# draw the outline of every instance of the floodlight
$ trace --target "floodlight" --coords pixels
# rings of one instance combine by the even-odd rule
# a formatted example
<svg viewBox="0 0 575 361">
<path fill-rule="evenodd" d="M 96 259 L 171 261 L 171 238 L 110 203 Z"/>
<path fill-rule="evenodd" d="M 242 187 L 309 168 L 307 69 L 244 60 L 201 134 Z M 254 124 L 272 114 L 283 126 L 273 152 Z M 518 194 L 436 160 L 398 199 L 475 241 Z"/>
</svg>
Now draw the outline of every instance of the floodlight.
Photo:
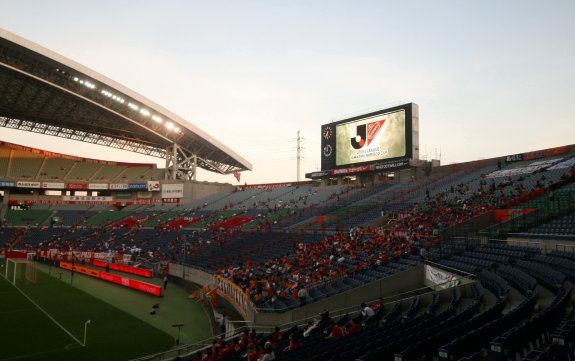
<svg viewBox="0 0 575 361">
<path fill-rule="evenodd" d="M 162 118 L 156 115 L 154 115 L 153 114 L 152 119 L 155 121 L 159 123 L 163 122 L 162 121 Z"/>
<path fill-rule="evenodd" d="M 167 122 L 165 125 L 167 129 L 172 130 L 174 128 L 174 124 L 170 122 Z"/>
</svg>

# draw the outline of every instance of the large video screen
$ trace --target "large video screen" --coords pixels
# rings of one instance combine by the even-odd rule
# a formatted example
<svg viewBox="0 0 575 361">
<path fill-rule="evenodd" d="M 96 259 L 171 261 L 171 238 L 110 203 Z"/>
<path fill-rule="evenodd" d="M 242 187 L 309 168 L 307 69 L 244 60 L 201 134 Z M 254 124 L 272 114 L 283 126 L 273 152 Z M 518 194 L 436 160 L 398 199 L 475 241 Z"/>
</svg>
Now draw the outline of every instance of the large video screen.
<svg viewBox="0 0 575 361">
<path fill-rule="evenodd" d="M 405 111 L 401 110 L 393 112 L 379 115 L 358 120 L 347 123 L 338 124 L 336 127 L 336 166 L 348 165 L 366 162 L 400 157 L 404 157 L 406 153 L 405 120 Z"/>
<path fill-rule="evenodd" d="M 419 143 L 418 138 L 418 108 L 415 103 L 407 104 L 362 115 L 332 123 L 322 125 L 322 152 L 321 157 L 322 171 L 362 164 L 377 164 L 400 159 L 417 159 Z"/>
</svg>

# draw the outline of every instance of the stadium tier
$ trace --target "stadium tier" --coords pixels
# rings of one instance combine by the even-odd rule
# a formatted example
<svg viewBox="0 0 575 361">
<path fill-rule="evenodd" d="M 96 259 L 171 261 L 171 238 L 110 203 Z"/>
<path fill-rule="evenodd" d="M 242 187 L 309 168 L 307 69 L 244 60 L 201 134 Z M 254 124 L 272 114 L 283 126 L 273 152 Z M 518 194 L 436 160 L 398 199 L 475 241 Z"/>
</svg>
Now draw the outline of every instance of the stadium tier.
<svg viewBox="0 0 575 361">
<path fill-rule="evenodd" d="M 560 157 L 500 164 L 482 161 L 444 168 L 434 174 L 404 182 L 395 179 L 369 184 L 322 186 L 304 183 L 278 187 L 264 186 L 217 193 L 185 204 L 133 205 L 119 208 L 102 205 L 31 205 L 30 210 L 9 209 L 0 236 L 1 245 L 33 252 L 102 252 L 126 255 L 135 262 L 156 265 L 170 265 L 170 275 L 181 278 L 183 265 L 189 277 L 215 277 L 219 293 L 244 319 L 269 325 L 301 315 L 313 316 L 327 308 L 342 308 L 341 314 L 323 317 L 314 322 L 287 326 L 280 331 L 285 338 L 273 340 L 274 333 L 234 336 L 224 341 L 235 346 L 245 343 L 244 337 L 253 337 L 254 353 L 263 354 L 268 340 L 277 360 L 416 360 L 432 356 L 440 360 L 479 359 L 487 354 L 496 359 L 506 354 L 524 358 L 529 354 L 562 355 L 571 351 L 547 338 L 550 333 L 570 337 L 568 306 L 575 277 L 575 251 L 575 246 L 546 246 L 544 238 L 556 243 L 568 239 L 575 207 L 573 168 L 560 166 L 569 163 L 571 154 Z M 521 240 L 489 241 L 481 234 L 492 234 L 495 228 L 499 235 L 532 234 Z M 445 283 L 417 287 L 409 282 L 441 273 Z M 370 301 L 374 316 L 366 316 L 357 311 L 361 300 Z M 221 360 L 239 360 L 249 349 L 237 352 L 234 347 Z M 203 349 L 202 354 L 221 353 L 222 346 Z"/>
<path fill-rule="evenodd" d="M 46 181 L 71 181 L 82 180 L 87 181 L 91 180 L 98 181 L 129 180 L 147 180 L 163 178 L 163 170 L 159 170 L 152 164 L 136 164 L 109 162 L 70 156 L 4 142 L 0 142 L 0 176 L 10 179 L 30 179 Z"/>
<path fill-rule="evenodd" d="M 46 158 L 42 167 L 39 174 L 39 178 L 45 180 L 65 180 L 67 175 L 75 164 L 73 160 L 61 158 Z"/>
<path fill-rule="evenodd" d="M 19 160 L 17 162 L 13 162 L 7 173 L 9 177 L 24 179 L 36 179 L 40 172 L 41 172 L 41 168 L 44 162 L 44 157 L 40 155 L 30 152 L 23 150 L 17 149 L 13 149 L 11 153 L 11 157 Z"/>
</svg>

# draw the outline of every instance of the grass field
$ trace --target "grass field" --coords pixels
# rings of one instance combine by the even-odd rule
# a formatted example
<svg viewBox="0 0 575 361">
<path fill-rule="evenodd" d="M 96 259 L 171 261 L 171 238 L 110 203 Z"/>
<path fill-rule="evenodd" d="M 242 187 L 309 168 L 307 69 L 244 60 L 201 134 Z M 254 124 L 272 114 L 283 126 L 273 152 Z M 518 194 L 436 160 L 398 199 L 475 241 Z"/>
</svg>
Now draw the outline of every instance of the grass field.
<svg viewBox="0 0 575 361">
<path fill-rule="evenodd" d="M 174 345 L 174 330 L 170 324 L 187 322 L 187 326 L 182 329 L 181 342 L 195 342 L 211 336 L 209 322 L 200 307 L 185 299 L 185 292 L 171 285 L 166 292 L 166 297 L 160 299 L 78 274 L 74 274 L 73 287 L 69 282 L 70 273 L 52 267 L 49 275 L 45 266 L 39 265 L 36 284 L 19 279 L 17 288 L 0 276 L 0 333 L 0 360 L 126 360 L 167 350 Z M 161 306 L 157 315 L 149 315 L 150 305 L 160 302 Z M 92 322 L 88 325 L 87 346 L 83 346 L 85 323 L 88 319 Z"/>
</svg>

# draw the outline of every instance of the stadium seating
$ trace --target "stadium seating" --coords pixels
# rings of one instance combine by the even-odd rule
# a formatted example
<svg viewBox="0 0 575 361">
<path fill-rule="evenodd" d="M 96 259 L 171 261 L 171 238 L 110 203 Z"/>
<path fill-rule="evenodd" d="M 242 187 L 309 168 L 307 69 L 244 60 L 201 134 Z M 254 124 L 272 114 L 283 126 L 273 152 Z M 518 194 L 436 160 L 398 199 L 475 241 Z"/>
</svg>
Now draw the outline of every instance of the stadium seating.
<svg viewBox="0 0 575 361">
<path fill-rule="evenodd" d="M 101 181 L 112 181 L 116 179 L 120 174 L 128 168 L 127 166 L 105 165 L 100 167 L 99 167 L 98 171 L 93 174 L 90 180 Z"/>
<path fill-rule="evenodd" d="M 96 163 L 80 162 L 76 162 L 72 167 L 72 168 L 68 174 L 66 179 L 70 181 L 74 181 L 78 180 L 85 181 L 92 180 L 93 176 L 104 166 L 101 164 Z"/>
<path fill-rule="evenodd" d="M 39 174 L 39 178 L 45 180 L 64 180 L 66 176 L 71 169 L 75 162 L 74 160 L 67 159 L 55 157 L 47 157 L 41 169 Z"/>
<path fill-rule="evenodd" d="M 44 156 L 30 152 L 18 149 L 12 149 L 12 158 L 16 158 L 20 160 L 17 162 L 13 162 L 7 176 L 19 179 L 36 179 L 40 171 L 42 165 L 44 161 Z"/>
<path fill-rule="evenodd" d="M 104 211 L 106 212 L 101 212 L 87 219 L 85 223 L 88 225 L 97 226 L 103 226 L 119 220 L 126 217 L 130 214 L 129 212 L 117 211 Z"/>
<path fill-rule="evenodd" d="M 23 226 L 38 226 L 43 224 L 51 214 L 51 211 L 45 210 L 8 210 L 6 216 L 6 220 L 7 224 L 18 227 Z"/>
<path fill-rule="evenodd" d="M 95 211 L 89 211 L 79 210 L 81 211 L 73 210 L 60 210 L 55 212 L 52 216 L 52 218 L 57 220 L 57 226 L 67 226 L 67 227 L 80 225 L 93 216 L 95 216 L 97 212 Z"/>
<path fill-rule="evenodd" d="M 17 244 L 28 249 L 40 247 L 124 252 L 149 261 L 177 262 L 226 277 L 248 292 L 256 312 L 286 312 L 301 306 L 294 289 L 285 285 L 295 283 L 307 286 L 309 303 L 352 291 L 418 265 L 422 259 L 432 260 L 456 274 L 465 274 L 478 280 L 465 295 L 459 287 L 454 288 L 450 302 L 441 301 L 439 296 L 418 297 L 387 305 L 376 313 L 377 317 L 360 321 L 360 330 L 337 341 L 326 341 L 323 333 L 312 333 L 297 351 L 283 351 L 284 340 L 275 348 L 277 359 L 372 360 L 469 359 L 479 359 L 488 349 L 493 359 L 514 353 L 517 359 L 539 359 L 573 352 L 569 347 L 540 347 L 551 342 L 546 335 L 554 332 L 567 338 L 572 337 L 565 310 L 575 276 L 575 253 L 547 250 L 538 247 L 514 246 L 504 243 L 460 242 L 450 239 L 446 230 L 480 216 L 484 216 L 499 206 L 533 207 L 547 211 L 549 198 L 546 189 L 540 197 L 520 198 L 526 190 L 553 187 L 554 197 L 564 197 L 572 192 L 573 183 L 565 181 L 565 168 L 545 170 L 565 161 L 558 158 L 535 164 L 531 162 L 497 170 L 494 165 L 479 163 L 472 167 L 454 169 L 404 185 L 392 181 L 354 187 L 346 186 L 314 187 L 310 185 L 251 189 L 217 193 L 186 205 L 131 205 L 120 211 L 110 211 L 110 206 L 62 205 L 34 205 L 27 211 L 7 210 L 7 224 L 16 228 L 0 231 L 0 246 Z M 144 167 L 104 166 L 84 167 L 82 162 L 66 163 L 44 158 L 37 169 L 47 177 L 120 180 L 125 179 L 148 179 L 154 171 Z M 559 216 L 549 213 L 552 220 L 535 227 L 570 228 L 573 212 Z M 62 220 L 52 228 L 45 224 L 50 216 Z M 344 326 L 355 316 L 333 320 Z M 303 333 L 301 326 L 290 329 L 289 334 Z M 419 257 L 422 247 L 428 251 L 425 257 Z M 537 167 L 536 174 L 526 171 Z M 37 160 L 26 167 L 34 168 Z"/>
<path fill-rule="evenodd" d="M 7 147 L 0 145 L 0 177 L 6 177 L 8 174 L 8 169 L 10 162 L 11 149 Z"/>
</svg>

